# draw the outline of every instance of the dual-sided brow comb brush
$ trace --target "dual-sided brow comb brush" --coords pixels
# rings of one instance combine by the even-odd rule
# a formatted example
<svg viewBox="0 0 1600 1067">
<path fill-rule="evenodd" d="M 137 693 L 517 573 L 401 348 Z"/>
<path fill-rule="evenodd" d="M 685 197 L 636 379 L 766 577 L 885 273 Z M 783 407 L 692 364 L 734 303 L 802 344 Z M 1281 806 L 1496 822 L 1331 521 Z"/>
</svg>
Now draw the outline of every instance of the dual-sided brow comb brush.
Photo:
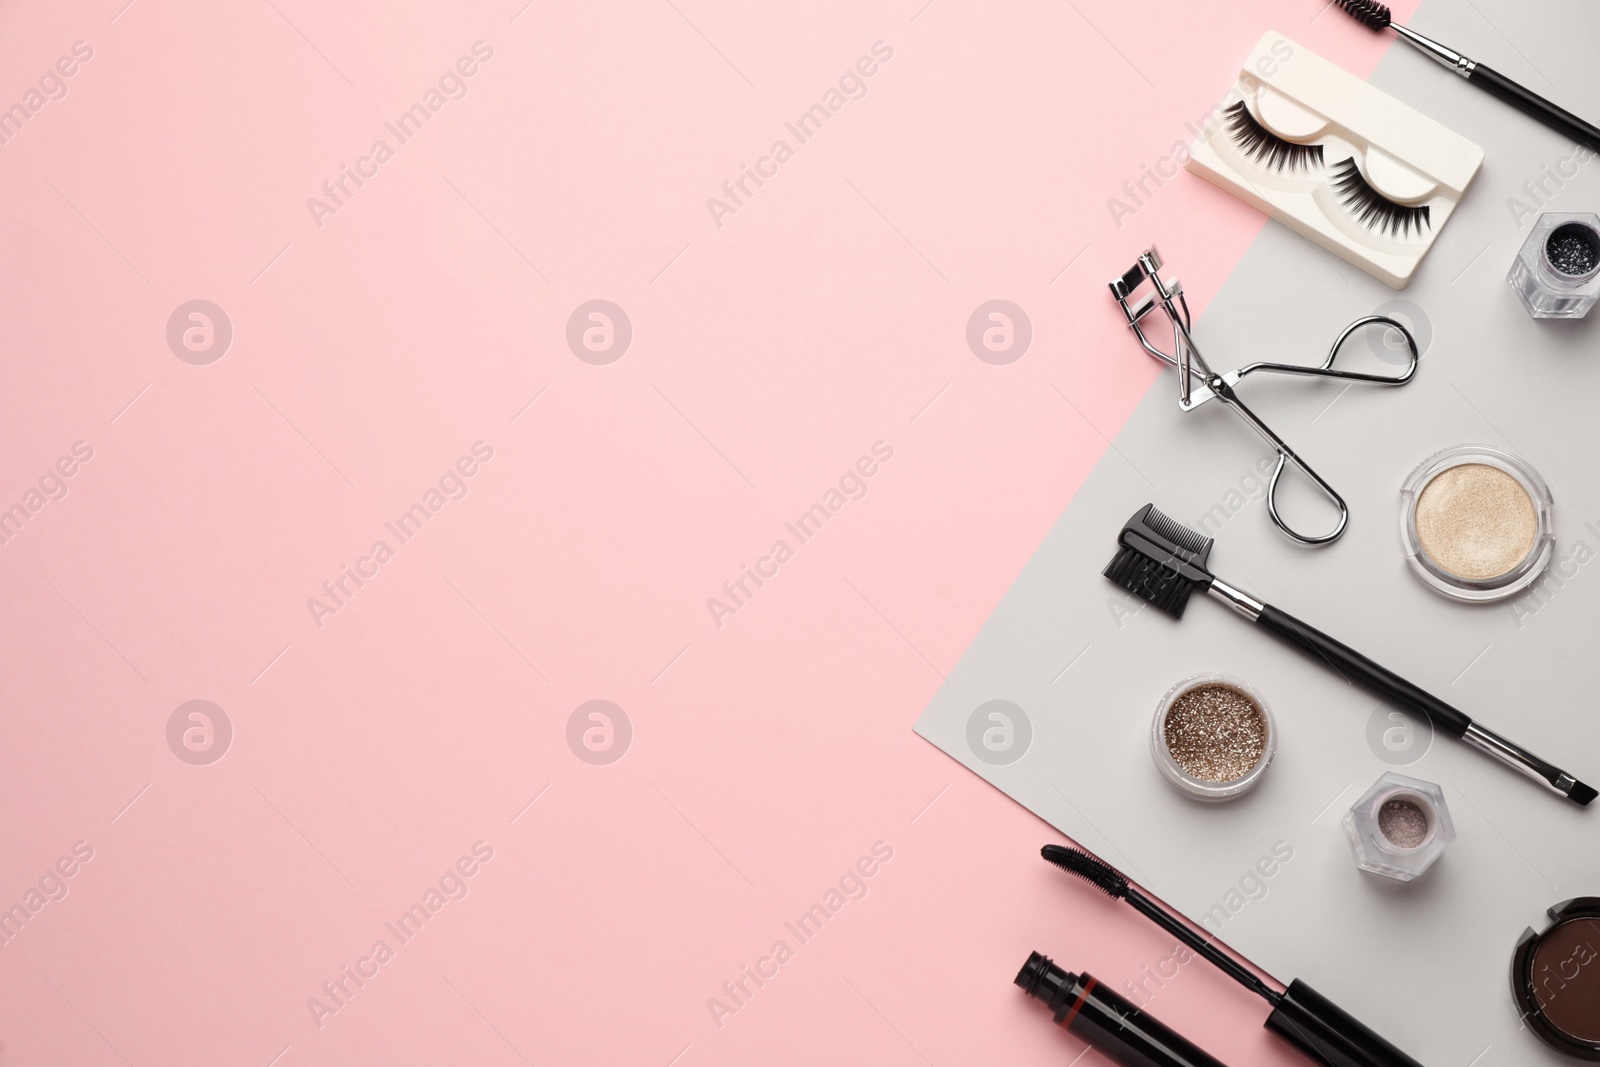
<svg viewBox="0 0 1600 1067">
<path fill-rule="evenodd" d="M 1315 1062 L 1333 1067 L 1422 1067 L 1419 1063 L 1297 978 L 1285 986 L 1156 898 L 1149 895 L 1104 861 L 1082 849 L 1048 844 L 1040 850 L 1045 860 L 1091 883 L 1114 899 L 1121 899 L 1246 988 L 1257 994 L 1274 1007 L 1264 1026 L 1287 1039 Z"/>
<path fill-rule="evenodd" d="M 1375 31 L 1391 29 L 1409 44 L 1475 85 L 1574 141 L 1600 152 L 1600 129 L 1534 93 L 1496 71 L 1392 20 L 1390 8 L 1374 0 L 1336 0 L 1337 4 L 1358 21 Z"/>
<path fill-rule="evenodd" d="M 1118 536 L 1119 550 L 1103 575 L 1174 618 L 1181 619 L 1192 591 L 1206 592 L 1252 622 L 1315 656 L 1347 680 L 1358 682 L 1390 702 L 1424 716 L 1447 733 L 1537 779 L 1579 805 L 1588 805 L 1599 793 L 1570 774 L 1471 720 L 1467 715 L 1340 642 L 1275 607 L 1265 604 L 1214 576 L 1207 567 L 1213 541 L 1168 518 L 1151 505 L 1144 506 L 1125 525 Z"/>
</svg>

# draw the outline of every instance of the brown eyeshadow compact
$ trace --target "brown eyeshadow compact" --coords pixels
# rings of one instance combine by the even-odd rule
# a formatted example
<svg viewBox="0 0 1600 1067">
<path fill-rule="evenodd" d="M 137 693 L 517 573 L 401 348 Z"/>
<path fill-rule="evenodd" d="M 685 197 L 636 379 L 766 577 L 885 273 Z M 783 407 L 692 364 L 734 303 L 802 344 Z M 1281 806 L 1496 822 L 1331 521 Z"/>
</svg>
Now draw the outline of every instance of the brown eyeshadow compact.
<svg viewBox="0 0 1600 1067">
<path fill-rule="evenodd" d="M 1581 1059 L 1600 1062 L 1600 897 L 1580 897 L 1556 905 L 1547 911 L 1552 924 L 1539 934 L 1529 928 L 1516 945 L 1511 976 L 1513 996 L 1528 1027 L 1552 1048 Z"/>
</svg>

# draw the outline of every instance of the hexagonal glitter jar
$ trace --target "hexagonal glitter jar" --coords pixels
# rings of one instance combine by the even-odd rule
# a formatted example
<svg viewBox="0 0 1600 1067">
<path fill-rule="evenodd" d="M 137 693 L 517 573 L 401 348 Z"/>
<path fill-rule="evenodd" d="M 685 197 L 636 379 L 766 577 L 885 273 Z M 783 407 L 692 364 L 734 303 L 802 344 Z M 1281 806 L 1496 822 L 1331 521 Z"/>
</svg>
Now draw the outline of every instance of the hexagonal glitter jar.
<svg viewBox="0 0 1600 1067">
<path fill-rule="evenodd" d="M 1600 296 L 1600 215 L 1593 213 L 1568 213 L 1548 212 L 1541 215 L 1519 251 L 1508 275 L 1508 282 L 1532 318 L 1582 319 Z"/>
<path fill-rule="evenodd" d="M 1355 804 L 1344 817 L 1343 826 L 1352 844 L 1358 866 L 1363 870 L 1407 882 L 1421 875 L 1456 837 L 1441 787 L 1435 784 L 1391 772 L 1383 775 Z"/>
</svg>

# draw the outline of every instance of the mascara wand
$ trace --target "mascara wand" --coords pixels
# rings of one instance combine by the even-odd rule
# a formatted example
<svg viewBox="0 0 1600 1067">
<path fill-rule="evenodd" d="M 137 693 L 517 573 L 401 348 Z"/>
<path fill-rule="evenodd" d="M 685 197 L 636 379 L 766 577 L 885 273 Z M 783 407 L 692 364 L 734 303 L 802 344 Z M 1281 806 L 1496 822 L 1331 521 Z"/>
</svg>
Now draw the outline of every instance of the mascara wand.
<svg viewBox="0 0 1600 1067">
<path fill-rule="evenodd" d="M 1286 987 L 1269 976 L 1223 943 L 1209 936 L 1159 899 L 1149 895 L 1114 868 L 1086 850 L 1047 843 L 1040 851 L 1046 861 L 1092 884 L 1114 899 L 1121 899 L 1274 1007 L 1264 1025 L 1296 1046 L 1315 1062 L 1333 1067 L 1422 1067 L 1419 1063 L 1297 978 Z"/>
<path fill-rule="evenodd" d="M 1600 129 L 1494 70 L 1392 20 L 1390 8 L 1374 0 L 1334 0 L 1352 17 L 1374 31 L 1392 30 L 1409 44 L 1478 87 L 1574 141 L 1600 152 Z"/>
</svg>

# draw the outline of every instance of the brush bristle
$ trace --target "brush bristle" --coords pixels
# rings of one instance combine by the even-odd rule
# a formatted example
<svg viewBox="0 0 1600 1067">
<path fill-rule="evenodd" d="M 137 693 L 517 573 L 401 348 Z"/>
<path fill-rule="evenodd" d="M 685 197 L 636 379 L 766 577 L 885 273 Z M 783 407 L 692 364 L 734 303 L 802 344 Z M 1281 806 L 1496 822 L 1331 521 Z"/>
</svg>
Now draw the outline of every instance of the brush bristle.
<svg viewBox="0 0 1600 1067">
<path fill-rule="evenodd" d="M 1388 7 L 1373 0 L 1337 0 L 1338 4 L 1350 15 L 1374 31 L 1380 31 L 1389 27 L 1392 22 L 1391 12 Z"/>
<path fill-rule="evenodd" d="M 1104 576 L 1176 619 L 1181 620 L 1194 585 L 1177 572 L 1137 550 L 1124 546 L 1117 553 L 1104 572 Z"/>
<path fill-rule="evenodd" d="M 1098 858 L 1080 849 L 1047 843 L 1040 851 L 1045 860 L 1070 873 L 1087 881 L 1115 899 L 1124 897 L 1128 889 L 1128 883 L 1125 877 Z"/>
<path fill-rule="evenodd" d="M 1213 540 L 1165 516 L 1150 503 L 1136 512 L 1124 525 L 1118 537 L 1119 550 L 1103 572 L 1104 576 L 1176 619 L 1181 619 L 1191 593 L 1196 588 L 1205 588 L 1213 579 L 1206 567 Z"/>
<path fill-rule="evenodd" d="M 1597 798 L 1600 794 L 1597 790 L 1581 782 L 1577 782 L 1568 792 L 1568 798 L 1585 807 Z"/>
</svg>

